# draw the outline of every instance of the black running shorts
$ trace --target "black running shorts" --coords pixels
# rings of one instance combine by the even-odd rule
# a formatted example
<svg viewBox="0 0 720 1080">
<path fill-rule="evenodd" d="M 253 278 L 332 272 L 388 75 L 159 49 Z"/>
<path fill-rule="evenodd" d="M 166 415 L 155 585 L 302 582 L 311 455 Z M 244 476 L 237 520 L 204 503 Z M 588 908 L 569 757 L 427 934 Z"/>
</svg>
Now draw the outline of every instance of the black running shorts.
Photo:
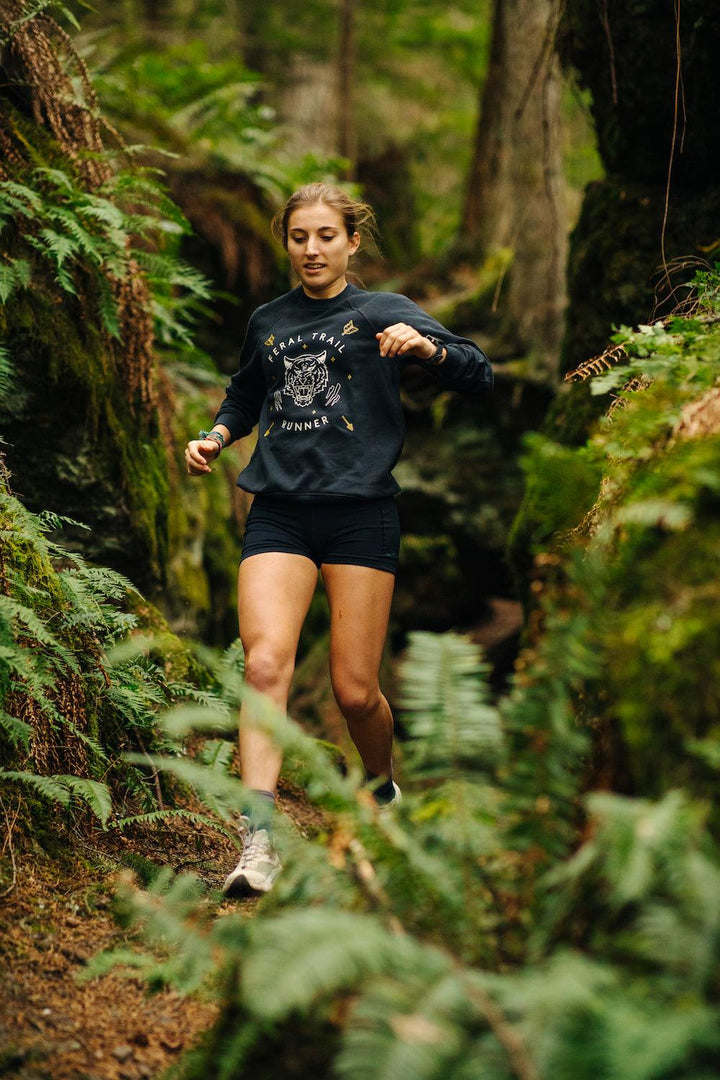
<svg viewBox="0 0 720 1080">
<path fill-rule="evenodd" d="M 257 495 L 249 512 L 244 536 L 241 561 L 259 553 L 282 552 L 304 555 L 320 566 L 324 564 L 345 564 L 367 566 L 396 574 L 399 553 L 400 531 L 397 507 L 393 496 L 374 499 L 337 498 L 321 500 L 299 500 L 292 497 Z"/>
</svg>

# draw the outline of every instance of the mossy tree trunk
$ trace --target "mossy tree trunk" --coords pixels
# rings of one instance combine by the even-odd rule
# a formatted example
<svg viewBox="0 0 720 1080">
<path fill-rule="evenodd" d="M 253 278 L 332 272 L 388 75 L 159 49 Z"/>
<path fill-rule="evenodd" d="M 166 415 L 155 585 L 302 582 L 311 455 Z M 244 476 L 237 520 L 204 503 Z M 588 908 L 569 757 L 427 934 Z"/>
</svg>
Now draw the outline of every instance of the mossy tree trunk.
<svg viewBox="0 0 720 1080">
<path fill-rule="evenodd" d="M 456 258 L 493 269 L 491 294 L 485 301 L 498 311 L 503 352 L 532 355 L 535 369 L 552 379 L 556 370 L 562 333 L 565 298 L 564 282 L 567 226 L 563 194 L 559 64 L 554 47 L 558 13 L 558 0 L 495 0 L 493 31 L 488 75 L 481 91 L 479 115 L 460 236 L 456 246 Z"/>
<path fill-rule="evenodd" d="M 714 0 L 685 0 L 675 8 L 668 0 L 631 0 L 623 4 L 598 4 L 593 0 L 568 0 L 561 30 L 561 52 L 566 63 L 575 67 L 581 83 L 592 92 L 592 112 L 607 178 L 590 186 L 572 239 L 569 266 L 569 319 L 564 351 L 564 366 L 568 370 L 603 349 L 614 324 L 646 322 L 670 310 L 685 293 L 678 285 L 693 275 L 699 259 L 712 261 L 718 240 L 720 215 L 720 98 L 717 92 L 717 58 L 720 53 L 720 9 Z"/>
</svg>

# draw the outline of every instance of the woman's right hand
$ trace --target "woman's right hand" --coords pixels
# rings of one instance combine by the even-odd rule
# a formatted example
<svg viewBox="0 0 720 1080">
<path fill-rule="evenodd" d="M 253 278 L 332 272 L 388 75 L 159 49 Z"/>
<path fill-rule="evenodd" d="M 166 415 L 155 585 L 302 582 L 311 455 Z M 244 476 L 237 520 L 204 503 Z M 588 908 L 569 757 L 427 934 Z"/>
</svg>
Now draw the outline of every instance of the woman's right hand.
<svg viewBox="0 0 720 1080">
<path fill-rule="evenodd" d="M 191 475 L 200 475 L 211 472 L 210 463 L 219 455 L 221 448 L 215 439 L 202 439 L 200 440 L 191 440 L 187 445 L 184 455 L 187 472 Z"/>
</svg>

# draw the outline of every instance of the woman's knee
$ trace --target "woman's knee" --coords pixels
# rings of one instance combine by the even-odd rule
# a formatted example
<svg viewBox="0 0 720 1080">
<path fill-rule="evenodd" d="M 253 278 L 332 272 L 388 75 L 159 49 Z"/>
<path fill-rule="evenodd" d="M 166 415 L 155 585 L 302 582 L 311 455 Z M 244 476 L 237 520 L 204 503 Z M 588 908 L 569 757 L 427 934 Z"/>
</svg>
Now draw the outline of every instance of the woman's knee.
<svg viewBox="0 0 720 1080">
<path fill-rule="evenodd" d="M 245 681 L 255 689 L 262 693 L 267 693 L 277 689 L 285 689 L 289 688 L 294 668 L 294 657 L 289 656 L 279 649 L 269 644 L 261 644 L 245 650 Z"/>
<path fill-rule="evenodd" d="M 381 697 L 379 686 L 375 684 L 367 684 L 362 681 L 349 678 L 335 678 L 333 682 L 333 688 L 337 703 L 343 714 L 360 719 L 372 714 L 376 711 L 380 703 Z"/>
</svg>

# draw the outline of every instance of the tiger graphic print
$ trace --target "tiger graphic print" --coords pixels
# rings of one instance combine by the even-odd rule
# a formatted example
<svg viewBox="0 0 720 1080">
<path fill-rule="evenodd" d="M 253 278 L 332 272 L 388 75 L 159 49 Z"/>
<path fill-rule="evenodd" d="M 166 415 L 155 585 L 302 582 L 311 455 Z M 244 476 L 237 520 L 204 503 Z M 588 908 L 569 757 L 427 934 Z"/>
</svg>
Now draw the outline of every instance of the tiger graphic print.
<svg viewBox="0 0 720 1080">
<path fill-rule="evenodd" d="M 282 393 L 291 397 L 295 405 L 303 408 L 311 405 L 315 397 L 327 388 L 329 381 L 329 375 L 326 363 L 327 351 L 317 354 L 304 353 L 296 358 L 284 357 L 285 375 L 285 383 Z"/>
</svg>

